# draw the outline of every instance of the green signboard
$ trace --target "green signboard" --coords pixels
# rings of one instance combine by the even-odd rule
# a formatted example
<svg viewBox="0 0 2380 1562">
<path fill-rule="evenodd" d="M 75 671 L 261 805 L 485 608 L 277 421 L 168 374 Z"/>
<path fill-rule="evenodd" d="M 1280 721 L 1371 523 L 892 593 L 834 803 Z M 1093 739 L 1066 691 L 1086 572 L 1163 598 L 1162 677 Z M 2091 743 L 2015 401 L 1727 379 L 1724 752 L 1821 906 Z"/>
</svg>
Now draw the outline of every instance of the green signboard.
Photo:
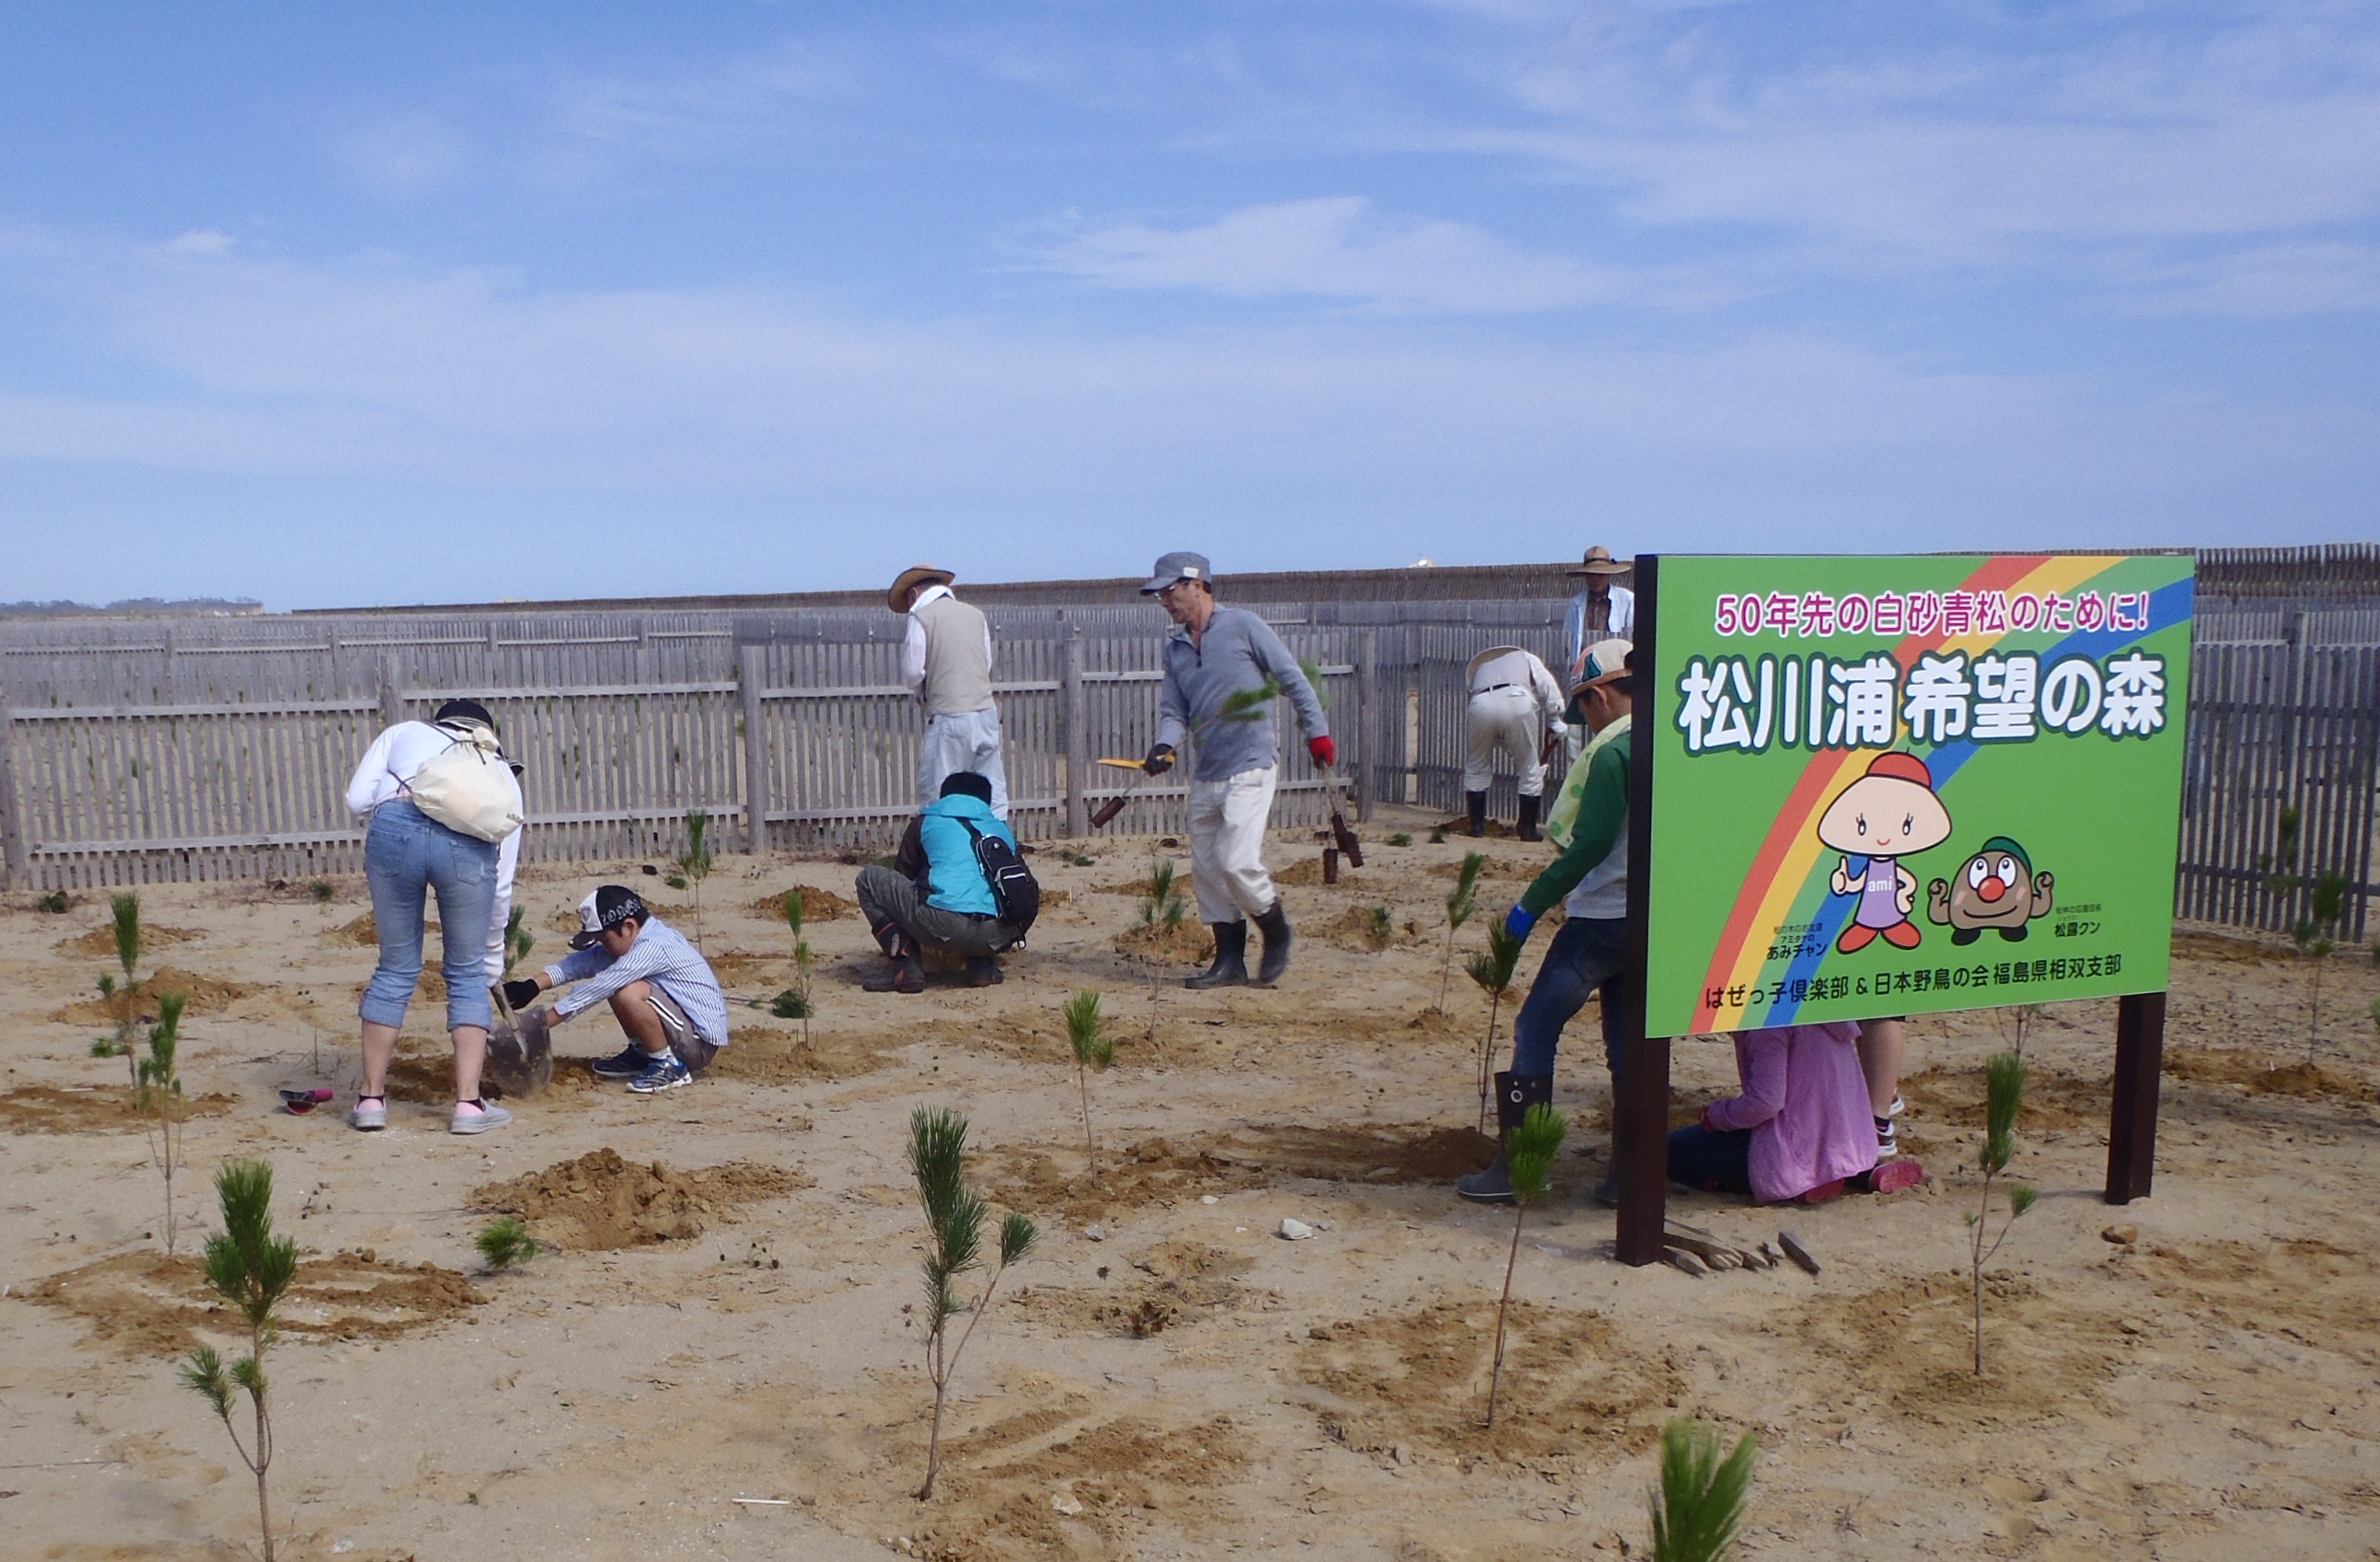
<svg viewBox="0 0 2380 1562">
<path fill-rule="evenodd" d="M 1647 910 L 1645 1033 L 1658 1036 L 2163 991 L 2167 987 L 2192 610 L 2192 560 L 2172 556 L 1670 557 L 1657 560 L 1650 665 L 1633 741 L 1651 753 L 1650 861 L 1640 865 Z"/>
</svg>

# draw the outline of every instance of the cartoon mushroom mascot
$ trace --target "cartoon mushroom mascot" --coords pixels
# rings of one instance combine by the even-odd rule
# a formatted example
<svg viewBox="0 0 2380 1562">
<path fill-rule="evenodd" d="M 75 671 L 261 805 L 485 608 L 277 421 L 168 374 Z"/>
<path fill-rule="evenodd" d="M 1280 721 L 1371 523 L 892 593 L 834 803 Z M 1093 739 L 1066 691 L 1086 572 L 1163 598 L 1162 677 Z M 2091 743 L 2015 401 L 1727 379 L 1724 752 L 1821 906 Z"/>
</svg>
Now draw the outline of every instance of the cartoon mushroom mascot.
<svg viewBox="0 0 2380 1562">
<path fill-rule="evenodd" d="M 2054 875 L 2047 872 L 2034 873 L 2025 848 L 2012 838 L 1998 835 L 1985 841 L 1949 881 L 1935 879 L 1929 888 L 1929 921 L 1952 927 L 1953 945 L 1973 944 L 1985 930 L 1996 930 L 2009 943 L 2026 938 L 2029 921 L 2046 915 L 2053 907 Z"/>
<path fill-rule="evenodd" d="M 1833 894 L 1857 897 L 1855 913 L 1835 944 L 1839 953 L 1854 953 L 1880 936 L 1897 948 L 1912 949 L 1921 945 L 1922 932 L 1911 917 L 1919 882 L 1898 860 L 1939 845 L 1953 832 L 1951 817 L 1934 791 L 1929 768 L 1913 754 L 1887 751 L 1871 762 L 1864 774 L 1844 789 L 1821 816 L 1815 834 L 1822 844 L 1846 855 L 1828 880 Z"/>
</svg>

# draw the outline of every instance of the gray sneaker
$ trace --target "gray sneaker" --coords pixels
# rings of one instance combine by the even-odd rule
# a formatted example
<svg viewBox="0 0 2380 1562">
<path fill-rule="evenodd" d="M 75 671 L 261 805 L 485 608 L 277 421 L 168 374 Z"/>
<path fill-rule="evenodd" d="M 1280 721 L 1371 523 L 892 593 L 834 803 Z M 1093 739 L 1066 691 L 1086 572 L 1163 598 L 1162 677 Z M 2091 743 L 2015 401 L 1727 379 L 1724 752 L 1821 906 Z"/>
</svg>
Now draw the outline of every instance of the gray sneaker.
<svg viewBox="0 0 2380 1562">
<path fill-rule="evenodd" d="M 361 1097 L 348 1114 L 350 1128 L 362 1131 L 378 1131 L 385 1129 L 387 1121 L 387 1110 L 385 1097 Z"/>
<path fill-rule="evenodd" d="M 512 1115 L 508 1110 L 497 1105 L 482 1103 L 480 1112 L 469 1114 L 457 1111 L 450 1122 L 450 1133 L 461 1135 L 478 1134 L 502 1128 L 512 1120 Z"/>
</svg>

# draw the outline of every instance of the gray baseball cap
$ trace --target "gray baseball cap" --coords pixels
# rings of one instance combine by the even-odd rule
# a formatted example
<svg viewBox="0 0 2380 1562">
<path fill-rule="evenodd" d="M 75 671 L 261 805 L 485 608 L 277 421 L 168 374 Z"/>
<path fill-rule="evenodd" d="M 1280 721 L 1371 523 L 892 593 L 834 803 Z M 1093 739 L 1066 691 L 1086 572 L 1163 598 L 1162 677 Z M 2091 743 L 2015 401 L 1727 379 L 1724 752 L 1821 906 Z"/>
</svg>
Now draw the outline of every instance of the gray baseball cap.
<svg viewBox="0 0 2380 1562">
<path fill-rule="evenodd" d="M 1212 572 L 1208 560 L 1203 555 L 1191 552 L 1183 551 L 1169 553 L 1158 558 L 1152 579 L 1140 589 L 1141 594 L 1156 594 L 1181 580 L 1206 580 L 1211 589 Z"/>
</svg>

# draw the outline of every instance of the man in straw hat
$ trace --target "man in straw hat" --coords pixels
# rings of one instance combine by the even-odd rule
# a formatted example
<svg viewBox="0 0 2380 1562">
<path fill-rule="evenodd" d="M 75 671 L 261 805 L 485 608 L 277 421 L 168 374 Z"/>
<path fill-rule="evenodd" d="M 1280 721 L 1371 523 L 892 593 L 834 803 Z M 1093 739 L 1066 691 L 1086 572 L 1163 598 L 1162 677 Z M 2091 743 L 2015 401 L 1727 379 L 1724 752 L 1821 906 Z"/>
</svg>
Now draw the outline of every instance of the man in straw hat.
<svg viewBox="0 0 2380 1562">
<path fill-rule="evenodd" d="M 1509 1071 L 1495 1076 L 1500 1139 L 1520 1124 L 1530 1105 L 1552 1104 L 1555 1057 L 1563 1027 L 1599 992 L 1607 1064 L 1616 1086 L 1621 1057 L 1626 985 L 1641 978 L 1627 963 L 1628 785 L 1634 669 L 1630 642 L 1607 638 L 1589 646 L 1583 660 L 1585 676 L 1572 700 L 1591 738 L 1548 820 L 1548 830 L 1563 854 L 1532 883 L 1504 921 L 1507 933 L 1525 940 L 1539 917 L 1560 902 L 1566 913 L 1513 1023 L 1514 1048 Z M 1456 1190 L 1465 1201 L 1509 1203 L 1515 1197 L 1501 1146 L 1491 1165 L 1458 1179 Z M 1608 1176 L 1594 1195 L 1606 1204 L 1617 1204 L 1616 1180 Z"/>
<path fill-rule="evenodd" d="M 1270 688 L 1287 695 L 1307 737 L 1308 752 L 1317 768 L 1329 769 L 1337 757 L 1318 698 L 1294 656 L 1263 618 L 1251 612 L 1217 606 L 1208 558 L 1190 552 L 1162 555 L 1141 594 L 1156 597 L 1177 627 L 1164 644 L 1160 729 L 1143 767 L 1152 776 L 1172 768 L 1180 743 L 1195 734 L 1198 749 L 1188 801 L 1194 887 L 1202 921 L 1210 924 L 1217 945 L 1210 970 L 1184 982 L 1195 989 L 1250 983 L 1245 958 L 1248 921 L 1254 920 L 1265 938 L 1256 985 L 1270 986 L 1287 969 L 1293 934 L 1283 906 L 1261 858 L 1278 776 L 1277 739 L 1269 696 L 1251 705 L 1249 700 Z"/>
<path fill-rule="evenodd" d="M 1633 641 L 1633 592 L 1615 584 L 1617 578 L 1630 573 L 1631 567 L 1616 561 L 1606 548 L 1599 544 L 1587 547 L 1581 564 L 1567 574 L 1584 580 L 1584 588 L 1569 604 L 1564 623 L 1571 659 L 1569 677 L 1573 686 L 1582 678 L 1586 649 L 1606 637 Z"/>
<path fill-rule="evenodd" d="M 920 804 L 929 806 L 941 798 L 943 779 L 954 773 L 980 774 L 990 782 L 993 817 L 1007 822 L 1009 797 L 1002 758 L 1002 738 L 991 682 L 993 653 L 988 621 L 980 610 L 960 602 L 951 591 L 953 573 L 920 564 L 900 573 L 887 595 L 892 610 L 909 618 L 901 657 L 902 681 L 928 709 L 928 720 L 920 750 L 917 781 Z"/>
<path fill-rule="evenodd" d="M 1562 690 L 1542 661 L 1523 647 L 1500 644 L 1478 653 L 1468 665 L 1467 751 L 1463 781 L 1471 837 L 1484 836 L 1488 794 L 1498 752 L 1510 756 L 1519 774 L 1518 836 L 1524 842 L 1541 839 L 1537 825 L 1547 767 L 1541 757 L 1545 750 L 1540 730 L 1557 738 L 1567 735 Z"/>
</svg>

